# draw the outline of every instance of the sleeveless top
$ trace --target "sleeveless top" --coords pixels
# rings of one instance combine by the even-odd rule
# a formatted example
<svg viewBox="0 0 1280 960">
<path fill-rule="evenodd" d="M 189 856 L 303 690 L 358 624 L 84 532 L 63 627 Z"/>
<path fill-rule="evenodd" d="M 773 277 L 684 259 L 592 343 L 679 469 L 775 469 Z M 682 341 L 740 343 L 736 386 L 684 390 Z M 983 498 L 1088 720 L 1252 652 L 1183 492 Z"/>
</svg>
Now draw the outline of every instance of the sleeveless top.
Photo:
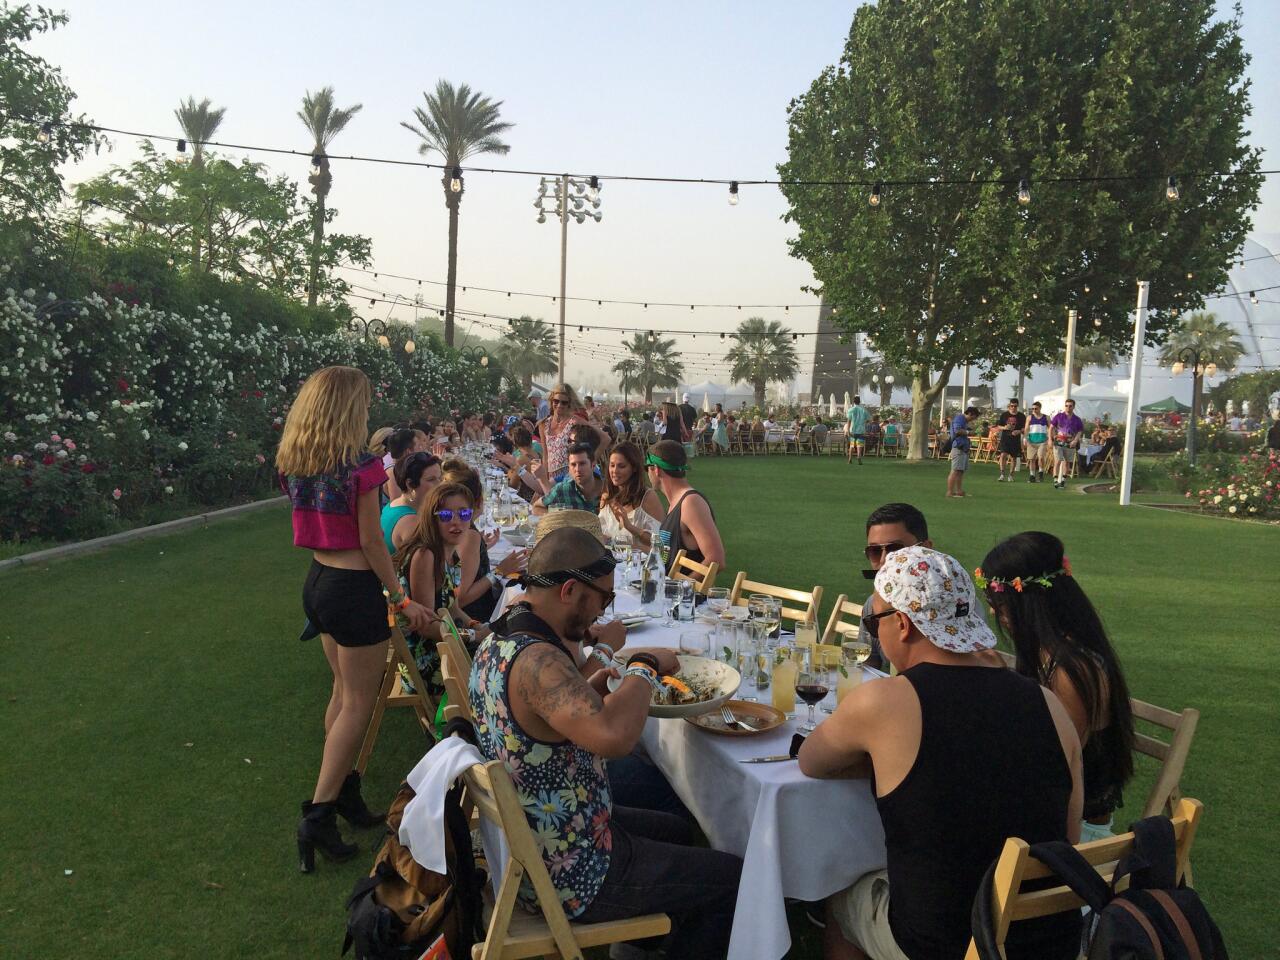
<svg viewBox="0 0 1280 960">
<path fill-rule="evenodd" d="M 974 895 L 987 868 L 1000 853 L 1006 838 L 1014 835 L 1030 843 L 1066 839 L 1066 820 L 1072 785 L 1070 769 L 1039 683 L 1008 670 L 922 663 L 902 673 L 913 686 L 921 707 L 921 735 L 917 757 L 903 781 L 877 802 L 885 833 L 890 900 L 889 922 L 898 946 L 910 958 L 963 957 L 970 938 L 970 913 Z M 1010 960 L 1075 958 L 1079 942 L 1079 910 L 1012 924 L 1008 940 Z"/>
<path fill-rule="evenodd" d="M 480 645 L 473 660 L 468 696 L 475 721 L 480 750 L 487 759 L 500 759 L 510 773 L 517 794 L 568 919 L 580 917 L 599 892 L 609 868 L 612 837 L 610 826 L 612 799 L 604 759 L 568 741 L 549 742 L 536 739 L 521 728 L 510 703 L 508 683 L 511 668 L 524 650 L 537 643 L 551 643 L 573 661 L 551 628 L 524 606 L 517 606 L 507 621 L 509 633 L 489 636 Z M 518 899 L 535 912 L 537 902 L 527 876 L 521 882 Z"/>
<path fill-rule="evenodd" d="M 605 538 L 628 537 L 632 536 L 617 519 L 609 506 L 605 504 L 600 509 L 598 515 Z M 642 506 L 638 505 L 627 510 L 627 517 L 631 522 L 652 535 L 660 526 L 659 521 L 644 510 Z"/>
<path fill-rule="evenodd" d="M 1110 752 L 1103 736 L 1111 727 L 1092 732 L 1082 748 L 1083 803 L 1082 820 L 1095 820 L 1112 814 L 1114 810 L 1123 805 L 1123 778 L 1114 757 Z M 1058 666 L 1056 662 L 1050 662 L 1043 683 L 1050 688 Z M 1090 654 L 1099 672 L 1105 672 L 1101 658 Z"/>
<path fill-rule="evenodd" d="M 440 670 L 440 662 L 435 640 L 424 637 L 408 627 L 405 620 L 401 624 L 409 650 L 430 693 L 437 698 L 444 693 L 443 679 Z M 452 605 L 461 576 L 461 563 L 445 563 L 441 584 L 434 593 L 434 604 L 429 608 L 433 612 L 443 607 L 447 609 Z M 396 573 L 402 589 L 409 598 L 423 604 L 421 599 L 413 597 L 410 585 L 409 570 L 416 550 Z M 404 676 L 403 685 L 407 691 L 412 692 L 412 684 Z"/>
<path fill-rule="evenodd" d="M 669 568 L 671 561 L 680 550 L 685 549 L 687 558 L 700 563 L 705 562 L 703 554 L 694 542 L 687 543 L 683 540 L 681 524 L 681 514 L 686 498 L 694 496 L 706 499 L 700 492 L 690 489 L 674 504 L 660 526 L 658 536 L 660 549 L 663 553 L 664 564 Z M 708 505 L 714 523 L 714 512 L 707 500 Z"/>
<path fill-rule="evenodd" d="M 484 622 L 488 622 L 492 616 L 501 593 L 496 593 L 491 587 L 487 592 L 463 607 L 464 612 L 474 619 Z M 477 579 L 485 577 L 492 569 L 487 545 L 481 533 L 480 542 L 479 559 L 476 574 Z"/>
<path fill-rule="evenodd" d="M 381 527 L 389 553 L 394 555 L 397 549 L 394 544 L 392 535 L 395 527 L 401 519 L 407 516 L 412 516 L 416 514 L 416 509 L 410 505 L 394 506 L 388 505 L 383 508 L 380 519 Z"/>
<path fill-rule="evenodd" d="M 546 448 L 544 455 L 549 476 L 554 480 L 559 479 L 558 475 L 567 470 L 568 452 L 570 437 L 573 426 L 580 422 L 575 418 L 567 419 L 558 433 L 552 432 L 551 419 L 545 420 Z"/>
</svg>

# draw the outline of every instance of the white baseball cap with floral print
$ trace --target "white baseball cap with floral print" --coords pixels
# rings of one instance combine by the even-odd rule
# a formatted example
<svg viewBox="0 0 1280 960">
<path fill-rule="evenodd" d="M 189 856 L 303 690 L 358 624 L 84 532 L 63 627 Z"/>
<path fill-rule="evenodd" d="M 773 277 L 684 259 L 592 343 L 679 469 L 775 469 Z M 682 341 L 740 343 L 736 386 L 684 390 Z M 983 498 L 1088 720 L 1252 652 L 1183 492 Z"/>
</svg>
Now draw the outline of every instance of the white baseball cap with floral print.
<svg viewBox="0 0 1280 960">
<path fill-rule="evenodd" d="M 955 558 L 927 547 L 916 545 L 903 548 L 888 554 L 874 581 L 875 590 L 893 608 L 907 615 L 916 628 L 937 647 L 954 653 L 971 653 L 996 647 L 996 638 L 981 615 L 970 575 Z"/>
</svg>

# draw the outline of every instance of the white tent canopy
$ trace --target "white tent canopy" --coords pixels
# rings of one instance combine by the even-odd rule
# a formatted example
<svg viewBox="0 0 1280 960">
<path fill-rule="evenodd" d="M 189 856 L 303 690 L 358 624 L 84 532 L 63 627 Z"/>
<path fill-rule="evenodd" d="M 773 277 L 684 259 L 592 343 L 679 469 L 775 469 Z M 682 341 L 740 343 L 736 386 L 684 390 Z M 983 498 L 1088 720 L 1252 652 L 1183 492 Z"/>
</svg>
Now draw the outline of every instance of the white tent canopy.
<svg viewBox="0 0 1280 960">
<path fill-rule="evenodd" d="M 1071 388 L 1071 396 L 1076 402 L 1076 414 L 1084 420 L 1091 420 L 1107 416 L 1114 422 L 1123 422 L 1126 415 L 1126 406 L 1129 396 L 1128 392 L 1090 381 Z M 1060 387 L 1035 396 L 1034 400 L 1040 402 L 1043 410 L 1049 417 L 1063 409 L 1064 390 Z"/>
</svg>

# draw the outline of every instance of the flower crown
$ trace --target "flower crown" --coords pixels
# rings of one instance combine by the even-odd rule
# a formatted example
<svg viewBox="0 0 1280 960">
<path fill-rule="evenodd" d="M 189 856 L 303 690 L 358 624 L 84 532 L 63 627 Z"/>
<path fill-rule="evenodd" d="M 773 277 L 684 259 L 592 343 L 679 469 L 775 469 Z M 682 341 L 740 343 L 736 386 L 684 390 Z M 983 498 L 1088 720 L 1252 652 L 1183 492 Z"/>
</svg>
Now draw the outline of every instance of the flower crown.
<svg viewBox="0 0 1280 960">
<path fill-rule="evenodd" d="M 1053 579 L 1059 576 L 1072 576 L 1071 564 L 1068 558 L 1064 556 L 1062 569 L 1032 577 L 1016 577 L 1009 579 L 995 577 L 989 578 L 985 577 L 980 567 L 974 570 L 974 582 L 977 589 L 982 590 L 990 589 L 994 593 L 1002 593 L 1008 588 L 1012 588 L 1016 592 L 1021 593 L 1027 585 L 1034 584 L 1047 588 L 1051 585 Z"/>
</svg>

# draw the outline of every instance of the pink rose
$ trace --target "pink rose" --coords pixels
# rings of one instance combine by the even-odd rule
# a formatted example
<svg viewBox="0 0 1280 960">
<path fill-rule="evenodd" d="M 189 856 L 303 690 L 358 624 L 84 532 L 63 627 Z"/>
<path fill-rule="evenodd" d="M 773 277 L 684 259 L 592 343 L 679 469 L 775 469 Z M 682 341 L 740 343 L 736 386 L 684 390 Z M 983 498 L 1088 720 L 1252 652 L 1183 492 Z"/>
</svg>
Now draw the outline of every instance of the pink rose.
<svg viewBox="0 0 1280 960">
<path fill-rule="evenodd" d="M 65 448 L 69 451 L 73 452 L 77 449 L 77 445 L 71 440 L 69 439 L 64 441 Z"/>
<path fill-rule="evenodd" d="M 112 495 L 113 499 L 118 500 L 122 497 L 122 490 L 117 487 L 112 491 Z"/>
</svg>

